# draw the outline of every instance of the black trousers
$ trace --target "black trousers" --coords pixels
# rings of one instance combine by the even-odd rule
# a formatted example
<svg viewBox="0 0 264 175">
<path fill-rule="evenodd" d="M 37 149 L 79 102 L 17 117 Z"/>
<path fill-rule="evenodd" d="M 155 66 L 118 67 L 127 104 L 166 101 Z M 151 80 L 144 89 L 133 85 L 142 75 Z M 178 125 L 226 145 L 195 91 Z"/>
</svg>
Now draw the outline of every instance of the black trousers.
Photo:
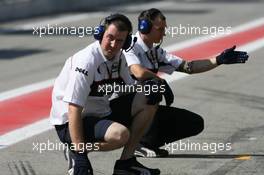
<svg viewBox="0 0 264 175">
<path fill-rule="evenodd" d="M 159 105 L 158 109 L 151 125 L 139 143 L 146 147 L 151 148 L 156 148 L 175 141 L 196 135 L 203 131 L 204 127 L 204 122 L 203 118 L 199 115 L 190 111 L 183 109 L 172 107 L 162 106 L 164 105 Z"/>
</svg>

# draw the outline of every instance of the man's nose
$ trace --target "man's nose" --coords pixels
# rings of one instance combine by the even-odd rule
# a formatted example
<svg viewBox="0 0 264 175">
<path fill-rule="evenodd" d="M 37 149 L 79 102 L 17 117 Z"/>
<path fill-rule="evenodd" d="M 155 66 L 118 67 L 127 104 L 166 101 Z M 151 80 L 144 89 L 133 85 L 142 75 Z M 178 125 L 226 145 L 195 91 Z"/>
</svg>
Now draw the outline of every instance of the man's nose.
<svg viewBox="0 0 264 175">
<path fill-rule="evenodd" d="M 116 40 L 112 40 L 111 43 L 111 47 L 114 48 L 118 45 L 117 44 Z"/>
</svg>

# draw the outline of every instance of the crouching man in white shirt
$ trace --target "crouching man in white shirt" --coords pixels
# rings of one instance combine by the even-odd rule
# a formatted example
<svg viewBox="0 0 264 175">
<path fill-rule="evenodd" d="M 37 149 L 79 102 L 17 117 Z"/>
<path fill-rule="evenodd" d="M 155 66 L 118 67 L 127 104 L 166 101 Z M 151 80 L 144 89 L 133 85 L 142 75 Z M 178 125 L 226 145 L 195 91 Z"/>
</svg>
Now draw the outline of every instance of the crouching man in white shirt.
<svg viewBox="0 0 264 175">
<path fill-rule="evenodd" d="M 227 49 L 214 58 L 202 60 L 186 61 L 179 57 L 166 52 L 165 50 L 160 47 L 162 41 L 165 34 L 166 22 L 166 18 L 159 9 L 152 8 L 141 12 L 138 18 L 138 31 L 136 34 L 137 42 L 131 51 L 125 53 L 125 57 L 132 75 L 139 81 L 155 78 L 159 79 L 157 72 L 163 72 L 169 74 L 173 73 L 174 71 L 183 72 L 190 74 L 205 72 L 213 69 L 221 65 L 228 64 L 245 63 L 248 59 L 247 52 L 239 51 L 235 51 L 235 46 L 229 49 Z M 204 122 L 201 116 L 190 111 L 172 106 L 171 107 L 169 102 L 166 106 L 162 105 L 159 105 L 156 115 L 151 126 L 141 140 L 139 145 L 135 151 L 135 155 L 143 157 L 164 157 L 168 156 L 168 151 L 160 148 L 160 147 L 181 139 L 199 134 L 204 129 Z M 171 92 L 168 96 L 169 101 L 173 102 L 174 95 Z M 159 44 L 155 46 L 158 42 Z"/>
<path fill-rule="evenodd" d="M 55 127 L 59 137 L 62 142 L 68 145 L 69 151 L 69 173 L 76 175 L 93 175 L 93 170 L 88 157 L 87 153 L 94 150 L 101 151 L 107 151 L 117 149 L 124 146 L 120 160 L 115 161 L 114 174 L 140 174 L 143 172 L 149 174 L 160 174 L 160 170 L 148 168 L 139 163 L 133 155 L 135 148 L 144 132 L 144 129 L 148 127 L 157 109 L 156 105 L 148 105 L 144 95 L 133 93 L 121 96 L 109 102 L 109 94 L 105 93 L 104 85 L 108 85 L 114 82 L 117 83 L 125 82 L 127 84 L 133 83 L 128 70 L 122 51 L 129 49 L 131 42 L 132 24 L 126 16 L 119 14 L 114 14 L 105 18 L 103 24 L 98 27 L 95 37 L 98 41 L 91 44 L 68 59 L 55 82 L 52 97 L 52 107 L 50 115 L 50 121 Z"/>
</svg>

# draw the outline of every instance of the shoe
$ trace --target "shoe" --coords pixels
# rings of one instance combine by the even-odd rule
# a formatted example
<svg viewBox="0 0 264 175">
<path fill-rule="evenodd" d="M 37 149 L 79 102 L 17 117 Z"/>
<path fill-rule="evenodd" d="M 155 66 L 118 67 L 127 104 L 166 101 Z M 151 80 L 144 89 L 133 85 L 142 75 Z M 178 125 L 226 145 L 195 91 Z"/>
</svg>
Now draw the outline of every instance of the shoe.
<svg viewBox="0 0 264 175">
<path fill-rule="evenodd" d="M 68 175 L 93 175 L 93 170 L 89 160 L 87 156 L 88 155 L 83 154 L 75 153 L 68 148 L 67 147 L 64 151 L 64 154 L 65 158 L 68 162 Z M 77 164 L 75 165 L 74 157 L 75 157 Z"/>
<path fill-rule="evenodd" d="M 64 156 L 66 160 L 68 163 L 68 175 L 73 175 L 74 171 L 73 173 L 73 167 L 74 167 L 73 163 L 74 163 L 73 157 L 69 148 L 67 146 L 64 150 Z"/>
<path fill-rule="evenodd" d="M 132 157 L 132 158 L 125 160 L 117 160 L 115 164 L 114 169 L 113 175 L 158 175 L 160 174 L 160 170 L 158 169 L 154 169 L 146 167 L 140 163 L 136 160 L 136 157 Z"/>
<path fill-rule="evenodd" d="M 169 153 L 167 150 L 158 148 L 153 149 L 145 147 L 141 145 L 137 147 L 134 153 L 135 156 L 138 157 L 150 158 L 161 157 L 166 157 L 170 154 Z"/>
</svg>

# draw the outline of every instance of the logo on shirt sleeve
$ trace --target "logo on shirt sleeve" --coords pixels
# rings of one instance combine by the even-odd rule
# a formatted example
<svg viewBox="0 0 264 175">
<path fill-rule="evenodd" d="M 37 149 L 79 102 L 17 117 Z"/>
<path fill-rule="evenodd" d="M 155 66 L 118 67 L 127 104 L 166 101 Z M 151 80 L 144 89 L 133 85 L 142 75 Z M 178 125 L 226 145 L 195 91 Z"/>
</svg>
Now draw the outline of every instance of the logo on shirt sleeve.
<svg viewBox="0 0 264 175">
<path fill-rule="evenodd" d="M 75 71 L 78 72 L 79 72 L 87 76 L 88 76 L 88 71 L 84 69 L 77 67 L 76 67 Z"/>
</svg>

